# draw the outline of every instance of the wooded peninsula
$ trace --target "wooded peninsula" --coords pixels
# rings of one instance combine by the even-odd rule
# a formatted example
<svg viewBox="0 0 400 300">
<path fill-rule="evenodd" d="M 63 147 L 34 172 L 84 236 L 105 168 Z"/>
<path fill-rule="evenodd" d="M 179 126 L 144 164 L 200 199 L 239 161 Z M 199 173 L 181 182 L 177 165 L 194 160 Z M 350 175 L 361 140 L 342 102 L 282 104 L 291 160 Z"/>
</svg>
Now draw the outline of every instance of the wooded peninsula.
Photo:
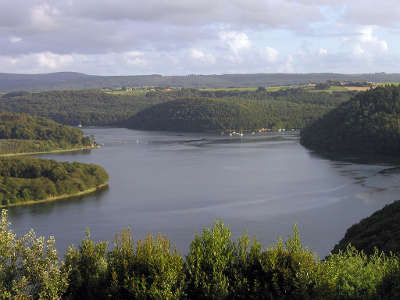
<svg viewBox="0 0 400 300">
<path fill-rule="evenodd" d="M 102 167 L 93 164 L 73 163 L 26 157 L 14 157 L 23 154 L 68 151 L 79 149 L 89 149 L 95 147 L 95 142 L 93 138 L 85 137 L 80 129 L 62 125 L 50 120 L 25 114 L 2 112 L 0 116 L 0 157 L 0 183 L 0 207 L 32 204 L 76 196 L 92 192 L 107 185 L 108 175 Z"/>
</svg>

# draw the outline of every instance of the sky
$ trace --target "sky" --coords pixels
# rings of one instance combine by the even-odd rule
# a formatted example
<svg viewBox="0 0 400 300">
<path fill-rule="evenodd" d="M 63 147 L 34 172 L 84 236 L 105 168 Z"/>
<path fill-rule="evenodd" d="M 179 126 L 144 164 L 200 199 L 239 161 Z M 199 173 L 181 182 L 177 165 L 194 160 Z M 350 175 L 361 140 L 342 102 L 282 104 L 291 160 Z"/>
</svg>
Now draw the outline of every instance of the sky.
<svg viewBox="0 0 400 300">
<path fill-rule="evenodd" d="M 124 75 L 153 74 L 172 75 L 246 73 L 307 73 L 322 72 L 351 73 L 400 72 L 400 6 L 397 0 L 190 0 L 0 0 L 0 73 L 44 73 L 69 71 L 100 75 Z"/>
</svg>

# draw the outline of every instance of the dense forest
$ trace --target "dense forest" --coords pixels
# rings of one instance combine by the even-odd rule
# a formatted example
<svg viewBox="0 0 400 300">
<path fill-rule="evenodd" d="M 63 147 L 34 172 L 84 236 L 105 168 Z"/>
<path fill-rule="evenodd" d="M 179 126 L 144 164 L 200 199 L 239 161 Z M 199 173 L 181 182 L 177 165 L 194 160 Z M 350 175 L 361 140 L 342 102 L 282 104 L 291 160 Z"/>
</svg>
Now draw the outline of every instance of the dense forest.
<svg viewBox="0 0 400 300">
<path fill-rule="evenodd" d="M 321 116 L 341 103 L 350 99 L 354 92 L 314 92 L 299 88 L 274 91 L 269 91 L 264 88 L 250 90 L 231 89 L 223 90 L 176 89 L 171 91 L 157 90 L 142 91 L 137 93 L 116 94 L 99 91 L 57 91 L 36 93 L 16 92 L 4 94 L 0 99 L 0 110 L 30 114 L 52 119 L 63 124 L 74 125 L 81 124 L 85 126 L 98 125 L 124 126 L 134 121 L 126 122 L 129 118 L 146 109 L 150 112 L 168 107 L 171 104 L 150 110 L 151 106 L 167 102 L 182 103 L 186 101 L 192 103 L 203 99 L 202 103 L 211 107 L 203 107 L 204 111 L 213 111 L 217 102 L 219 107 L 224 107 L 228 110 L 218 117 L 214 113 L 215 121 L 228 126 L 232 117 L 225 114 L 232 108 L 232 113 L 239 110 L 245 114 L 245 118 L 252 121 L 247 124 L 252 128 L 301 128 Z M 187 120 L 194 118 L 193 122 L 197 122 L 195 117 L 187 108 L 186 111 L 189 115 L 183 117 Z M 147 122 L 146 126 L 138 124 L 137 128 L 156 128 L 156 125 L 152 125 Z"/>
<path fill-rule="evenodd" d="M 398 256 L 376 252 L 369 256 L 351 247 L 330 255 L 322 261 L 308 248 L 303 247 L 296 227 L 285 242 L 281 239 L 269 246 L 263 246 L 255 238 L 251 241 L 248 235 L 241 236 L 237 241 L 232 241 L 230 228 L 218 220 L 212 228 L 206 228 L 194 238 L 186 255 L 182 256 L 168 239 L 161 235 L 153 236 L 149 235 L 143 240 L 135 241 L 128 228 L 116 236 L 111 248 L 108 242 L 96 242 L 91 239 L 89 231 L 77 247 L 71 246 L 67 252 L 63 261 L 59 260 L 55 246 L 55 240 L 52 236 L 47 242 L 32 231 L 21 237 L 17 237 L 9 227 L 7 212 L 3 209 L 0 227 L 0 298 L 5 299 L 181 299 L 307 299 L 327 300 L 356 299 L 362 300 L 377 299 L 400 299 L 400 262 Z"/>
<path fill-rule="evenodd" d="M 23 204 L 29 202 L 33 202 L 66 195 L 70 195 L 98 187 L 105 184 L 108 180 L 108 176 L 106 172 L 102 167 L 92 164 L 86 164 L 75 162 L 71 163 L 67 162 L 59 162 L 52 160 L 48 160 L 32 158 L 0 158 L 0 206 Z"/>
<path fill-rule="evenodd" d="M 151 130 L 188 131 L 198 132 L 207 131 L 248 131 L 262 128 L 277 129 L 281 128 L 290 129 L 295 129 L 303 127 L 350 97 L 350 93 L 314 93 L 308 92 L 303 89 L 291 89 L 273 92 L 269 92 L 265 89 L 260 88 L 255 91 L 225 90 L 215 91 L 205 91 L 193 89 L 186 89 L 175 92 L 177 100 L 154 105 L 141 111 L 122 124 L 129 128 Z"/>
<path fill-rule="evenodd" d="M 143 108 L 161 101 L 158 97 L 149 98 L 144 96 L 133 97 L 122 95 L 114 95 L 98 91 L 49 91 L 51 92 L 33 93 L 10 93 L 3 95 L 0 99 L 0 111 L 7 111 L 21 113 L 26 113 L 51 119 L 62 124 L 77 126 L 79 123 L 85 126 L 96 125 L 102 126 L 107 125 L 112 125 L 126 119 Z"/>
<path fill-rule="evenodd" d="M 358 223 L 350 227 L 347 231 L 344 238 L 335 246 L 333 252 L 346 249 L 347 245 L 350 243 L 358 249 L 362 250 L 366 253 L 369 254 L 373 253 L 375 248 L 388 254 L 391 252 L 396 253 L 400 253 L 400 200 L 393 203 L 374 213 L 369 217 L 362 220 Z"/>
<path fill-rule="evenodd" d="M 83 136 L 83 132 L 81 130 L 62 125 L 50 120 L 25 114 L 1 112 L 0 115 L 0 154 L 9 154 L 33 152 L 43 152 L 62 149 L 68 149 L 93 146 L 94 142 L 91 138 Z"/>
<path fill-rule="evenodd" d="M 22 90 L 33 91 L 56 90 L 75 90 L 92 89 L 130 87 L 142 87 L 149 86 L 172 87 L 203 88 L 255 87 L 262 86 L 293 85 L 306 84 L 311 82 L 318 83 L 325 82 L 329 80 L 342 81 L 392 82 L 400 82 L 400 74 L 379 73 L 363 74 L 346 74 L 324 73 L 294 74 L 281 73 L 259 74 L 238 74 L 204 75 L 168 76 L 164 76 L 156 74 L 150 75 L 122 76 L 99 76 L 70 72 L 58 72 L 60 73 L 40 74 L 14 74 L 0 73 L 0 90 L 5 92 Z"/>
<path fill-rule="evenodd" d="M 342 104 L 305 128 L 302 132 L 301 137 L 301 143 L 306 146 L 317 151 L 362 154 L 371 154 L 397 156 L 400 152 L 400 86 L 389 85 L 357 94 L 349 101 Z"/>
<path fill-rule="evenodd" d="M 247 108 L 242 105 L 218 100 L 196 99 L 189 99 L 187 100 L 177 100 L 152 106 L 138 113 L 126 122 L 125 126 L 129 128 L 149 130 L 187 131 L 192 132 L 223 131 L 227 129 L 242 130 L 255 128 L 250 112 Z"/>
</svg>

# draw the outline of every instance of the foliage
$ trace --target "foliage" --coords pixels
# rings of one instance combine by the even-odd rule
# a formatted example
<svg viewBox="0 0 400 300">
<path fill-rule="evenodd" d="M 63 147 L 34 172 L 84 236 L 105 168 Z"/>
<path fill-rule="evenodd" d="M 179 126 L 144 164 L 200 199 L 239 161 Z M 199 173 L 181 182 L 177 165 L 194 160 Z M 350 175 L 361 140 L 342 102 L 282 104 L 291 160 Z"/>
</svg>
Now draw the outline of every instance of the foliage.
<svg viewBox="0 0 400 300">
<path fill-rule="evenodd" d="M 153 106 L 138 113 L 125 123 L 127 127 L 138 129 L 157 130 L 184 131 L 202 132 L 207 131 L 219 131 L 227 129 L 241 130 L 246 129 L 250 129 L 254 127 L 251 123 L 250 113 L 246 108 L 240 105 L 214 100 L 196 99 L 189 99 L 187 100 L 177 100 Z"/>
<path fill-rule="evenodd" d="M 113 125 L 128 118 L 133 114 L 146 107 L 167 100 L 156 95 L 152 97 L 146 97 L 146 94 L 134 95 L 115 95 L 99 91 L 48 91 L 50 92 L 30 93 L 19 96 L 7 97 L 7 94 L 2 97 L 0 103 L 0 111 L 8 111 L 20 113 L 26 113 L 51 119 L 60 123 L 77 126 L 79 123 L 85 126 L 96 125 L 102 126 L 107 125 Z"/>
<path fill-rule="evenodd" d="M 68 279 L 69 285 L 67 292 L 66 290 L 65 298 L 70 299 L 100 299 L 105 292 L 105 286 L 107 270 L 107 263 L 106 259 L 107 249 L 107 242 L 102 242 L 96 243 L 90 239 L 90 234 L 88 230 L 85 237 L 77 249 L 73 246 L 69 248 L 65 258 L 65 269 L 70 271 Z"/>
<path fill-rule="evenodd" d="M 351 100 L 340 105 L 335 109 L 331 111 L 319 120 L 312 123 L 303 130 L 301 136 L 301 143 L 306 146 L 317 151 L 364 154 L 397 155 L 400 153 L 400 86 L 390 85 L 389 86 L 379 87 L 356 95 Z"/>
<path fill-rule="evenodd" d="M 377 292 L 387 275 L 392 273 L 395 268 L 398 268 L 399 261 L 397 257 L 391 256 L 387 256 L 383 253 L 376 251 L 370 256 L 365 255 L 363 251 L 358 251 L 349 244 L 345 251 L 340 251 L 336 254 L 332 254 L 319 265 L 321 277 L 319 284 L 321 289 L 326 293 L 324 298 L 333 299 L 379 299 Z"/>
<path fill-rule="evenodd" d="M 108 277 L 108 285 L 110 289 L 108 293 L 114 299 L 180 299 L 183 295 L 184 274 L 183 271 L 183 261 L 182 257 L 168 239 L 160 235 L 154 237 L 148 234 L 144 241 L 140 240 L 135 243 L 131 235 L 129 230 L 123 230 L 121 234 L 116 236 L 113 249 L 108 254 L 108 264 L 109 268 Z"/>
<path fill-rule="evenodd" d="M 27 114 L 1 112 L 0 115 L 0 154 L 9 154 L 33 152 L 41 152 L 82 147 L 92 147 L 95 141 L 88 137 L 84 137 L 81 130 L 62 125 L 47 119 L 31 116 Z"/>
<path fill-rule="evenodd" d="M 185 268 L 187 287 L 186 291 L 189 299 L 224 299 L 229 296 L 231 283 L 229 279 L 229 272 L 234 259 L 234 245 L 231 239 L 231 233 L 229 229 L 223 225 L 222 221 L 218 221 L 212 229 L 204 229 L 201 236 L 197 235 L 191 244 L 189 253 L 186 258 Z"/>
<path fill-rule="evenodd" d="M 71 246 L 65 256 L 65 262 L 59 262 L 54 246 L 54 238 L 50 238 L 46 245 L 43 238 L 36 238 L 33 230 L 19 240 L 10 229 L 4 210 L 0 227 L 0 297 L 22 299 L 210 299 L 318 299 L 322 300 L 367 299 L 398 299 L 400 292 L 400 259 L 394 255 L 387 255 L 377 250 L 372 255 L 367 255 L 351 246 L 320 261 L 312 251 L 302 246 L 296 226 L 286 241 L 279 240 L 269 247 L 260 245 L 256 238 L 251 242 L 247 234 L 232 242 L 230 229 L 218 220 L 211 229 L 204 229 L 201 235 L 196 235 L 185 258 L 178 253 L 169 240 L 160 235 L 153 237 L 149 235 L 145 240 L 135 242 L 129 230 L 123 230 L 121 234 L 116 236 L 113 246 L 110 250 L 107 242 L 93 242 L 88 231 L 78 247 Z"/>
<path fill-rule="evenodd" d="M 10 224 L 7 220 L 7 212 L 2 210 L 0 229 L 0 299 L 59 299 L 65 292 L 68 285 L 67 277 L 68 275 L 68 270 L 63 268 L 63 263 L 58 262 L 58 255 L 56 250 L 54 237 L 50 237 L 49 241 L 45 241 L 43 237 L 37 238 L 34 232 L 31 231 L 21 238 L 16 238 L 16 235 L 8 228 Z"/>
<path fill-rule="evenodd" d="M 27 114 L 22 114 L 2 112 L 0 115 L 0 139 L 12 139 L 33 140 L 54 141 L 61 144 L 76 145 L 90 145 L 90 141 L 88 137 L 83 137 L 83 134 L 81 130 L 61 125 L 51 120 L 31 116 Z"/>
<path fill-rule="evenodd" d="M 379 210 L 348 229 L 343 239 L 334 247 L 333 252 L 336 253 L 340 250 L 345 251 L 348 244 L 351 244 L 358 249 L 363 251 L 368 254 L 372 254 L 375 252 L 375 248 L 388 254 L 391 252 L 396 253 L 400 252 L 400 241 L 399 237 L 400 223 L 400 201 L 397 201 L 389 205 L 386 205 L 383 209 Z"/>
<path fill-rule="evenodd" d="M 184 89 L 174 93 L 180 99 L 150 106 L 134 115 L 123 124 L 130 128 L 152 130 L 191 131 L 214 131 L 218 132 L 234 130 L 245 131 L 263 128 L 277 129 L 282 128 L 302 128 L 311 121 L 325 113 L 341 102 L 348 99 L 349 93 L 318 94 L 305 92 L 302 88 L 268 93 L 264 90 L 260 89 L 253 91 L 228 90 L 204 91 L 192 89 Z"/>
<path fill-rule="evenodd" d="M 0 158 L 0 205 L 4 206 L 32 201 L 43 200 L 61 195 L 65 195 L 72 194 L 102 185 L 108 181 L 108 175 L 102 167 L 92 164 L 86 164 L 75 162 L 71 163 L 67 162 L 59 162 L 52 160 L 47 160 L 32 158 Z"/>
<path fill-rule="evenodd" d="M 52 119 L 63 124 L 69 124 L 126 126 L 144 129 L 162 128 L 161 124 L 166 124 L 168 128 L 181 131 L 196 130 L 212 130 L 240 128 L 244 129 L 261 128 L 301 128 L 310 122 L 321 116 L 342 102 L 349 99 L 353 92 L 328 92 L 314 93 L 301 88 L 288 89 L 268 92 L 264 89 L 230 89 L 218 90 L 176 89 L 169 91 L 154 89 L 142 92 L 121 94 L 98 91 L 57 91 L 22 94 L 18 93 L 12 96 L 3 95 L 0 102 L 0 110 L 4 111 L 23 112 Z M 180 115 L 173 114 L 171 110 L 176 108 L 180 110 Z M 154 124 L 150 118 L 155 118 Z"/>
</svg>

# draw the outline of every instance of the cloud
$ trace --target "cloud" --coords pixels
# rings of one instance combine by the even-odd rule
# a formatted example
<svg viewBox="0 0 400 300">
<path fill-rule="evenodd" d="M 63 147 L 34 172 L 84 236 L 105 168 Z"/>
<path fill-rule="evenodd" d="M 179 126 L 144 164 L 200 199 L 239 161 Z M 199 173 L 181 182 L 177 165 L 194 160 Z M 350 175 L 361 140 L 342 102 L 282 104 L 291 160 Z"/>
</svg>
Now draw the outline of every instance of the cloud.
<svg viewBox="0 0 400 300">
<path fill-rule="evenodd" d="M 31 9 L 31 24 L 32 26 L 40 31 L 49 31 L 53 30 L 57 28 L 57 17 L 59 14 L 59 12 L 57 8 L 53 7 L 48 4 L 41 4 L 43 5 L 36 6 Z"/>
<path fill-rule="evenodd" d="M 14 36 L 13 36 L 9 38 L 10 42 L 13 43 L 17 43 L 22 41 L 22 38 Z"/>
<path fill-rule="evenodd" d="M 66 67 L 71 64 L 74 60 L 72 56 L 70 55 L 59 55 L 49 52 L 45 52 L 43 53 L 39 53 L 34 55 L 38 58 L 37 59 L 39 66 L 49 69 L 58 69 L 61 67 Z"/>
<path fill-rule="evenodd" d="M 249 49 L 251 45 L 251 43 L 246 33 L 242 32 L 228 31 L 230 32 L 223 31 L 219 33 L 219 36 L 222 42 L 228 46 L 233 53 L 235 55 L 239 55 L 242 50 Z"/>
<path fill-rule="evenodd" d="M 203 63 L 210 64 L 214 64 L 216 61 L 214 55 L 207 53 L 202 50 L 192 48 L 191 50 L 190 48 L 190 57 L 195 60 Z"/>
<path fill-rule="evenodd" d="M 245 1 L 239 0 L 221 0 L 217 1 L 209 0 L 196 1 L 176 0 L 161 1 L 159 0 L 148 0 L 144 2 L 136 0 L 116 0 L 112 1 L 104 0 L 87 0 L 85 1 L 71 0 L 69 7 L 66 11 L 73 15 L 79 14 L 80 16 L 97 20 L 128 20 L 150 22 L 156 22 L 165 24 L 184 25 L 207 25 L 211 23 L 218 24 L 231 24 L 235 27 L 247 28 L 255 26 L 280 27 L 293 27 L 313 21 L 320 20 L 322 17 L 318 8 L 295 1 L 289 0 L 249 0 Z"/>
<path fill-rule="evenodd" d="M 320 72 L 344 70 L 348 72 L 374 71 L 385 66 L 385 71 L 396 71 L 396 63 L 400 57 L 400 46 L 396 46 L 396 32 L 400 18 L 400 7 L 395 0 L 385 0 L 377 5 L 375 0 L 208 0 L 197 1 L 177 0 L 69 0 L 60 1 L 50 0 L 27 1 L 23 0 L 0 0 L 0 69 L 4 72 L 45 72 L 69 70 L 95 74 L 143 74 L 160 73 L 167 74 L 253 72 Z"/>
<path fill-rule="evenodd" d="M 328 55 L 328 50 L 324 48 L 320 48 L 318 52 L 318 53 L 320 56 L 324 56 Z"/>
<path fill-rule="evenodd" d="M 349 23 L 361 25 L 370 25 L 392 27 L 400 25 L 400 9 L 398 0 L 387 0 L 378 2 L 374 0 L 353 0 L 347 2 L 345 7 L 345 11 L 342 17 L 342 21 Z"/>
<path fill-rule="evenodd" d="M 389 50 L 388 44 L 385 40 L 381 39 L 374 35 L 374 28 L 370 26 L 366 26 L 359 29 L 357 39 L 351 39 L 347 41 L 352 47 L 353 51 L 353 55 L 357 57 L 363 57 L 372 58 L 370 57 L 385 55 Z"/>
<path fill-rule="evenodd" d="M 123 57 L 126 63 L 130 65 L 145 66 L 147 65 L 147 61 L 143 58 L 144 54 L 143 52 L 137 51 L 131 51 L 123 53 Z"/>
<path fill-rule="evenodd" d="M 262 49 L 261 50 L 261 55 L 267 62 L 271 63 L 275 63 L 278 59 L 279 55 L 279 51 L 271 47 L 268 47 L 268 46 Z"/>
</svg>

